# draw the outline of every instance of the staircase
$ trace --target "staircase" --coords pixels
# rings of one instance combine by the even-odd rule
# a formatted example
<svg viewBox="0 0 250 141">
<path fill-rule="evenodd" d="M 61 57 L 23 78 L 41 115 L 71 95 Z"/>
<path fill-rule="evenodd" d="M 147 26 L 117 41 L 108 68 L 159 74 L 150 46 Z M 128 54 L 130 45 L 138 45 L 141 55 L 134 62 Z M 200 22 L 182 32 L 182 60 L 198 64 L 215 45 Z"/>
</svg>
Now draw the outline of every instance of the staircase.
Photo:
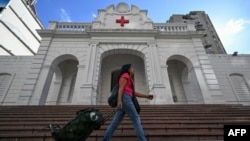
<svg viewBox="0 0 250 141">
<path fill-rule="evenodd" d="M 144 131 L 149 141 L 196 141 L 200 140 L 207 141 L 223 141 L 223 126 L 229 124 L 246 125 L 250 125 L 250 106 L 215 104 L 197 104 L 195 105 L 141 105 L 141 112 L 140 114 Z M 0 141 L 54 141 L 50 133 L 49 124 L 56 124 L 63 125 L 67 123 L 71 118 L 75 116 L 75 112 L 81 109 L 92 107 L 100 110 L 104 116 L 109 114 L 113 110 L 109 106 L 97 105 L 66 105 L 62 106 L 0 106 Z M 137 139 L 133 126 L 129 118 L 125 117 L 122 123 L 118 128 L 112 138 L 113 141 L 136 141 Z M 93 131 L 87 141 L 101 141 L 106 129 L 110 123 L 112 118 L 111 118 L 98 130 Z"/>
</svg>

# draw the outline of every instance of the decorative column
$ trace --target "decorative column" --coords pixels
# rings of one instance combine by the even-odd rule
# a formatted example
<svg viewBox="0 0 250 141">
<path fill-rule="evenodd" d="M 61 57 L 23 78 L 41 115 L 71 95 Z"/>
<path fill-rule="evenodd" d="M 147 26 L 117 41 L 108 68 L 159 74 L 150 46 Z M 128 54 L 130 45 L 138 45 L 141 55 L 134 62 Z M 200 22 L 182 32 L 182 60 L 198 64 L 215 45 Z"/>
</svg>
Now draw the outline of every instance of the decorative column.
<svg viewBox="0 0 250 141">
<path fill-rule="evenodd" d="M 151 78 L 152 76 L 153 84 L 151 89 L 150 87 L 150 93 L 154 94 L 155 97 L 153 101 L 150 101 L 151 104 L 166 104 L 167 102 L 167 98 L 165 86 L 163 85 L 161 75 L 162 75 L 161 72 L 159 62 L 158 54 L 156 46 L 157 45 L 153 42 L 154 43 L 148 43 L 150 58 L 149 57 L 150 68 L 152 73 Z"/>
<path fill-rule="evenodd" d="M 150 60 L 150 65 L 152 69 L 151 68 L 152 72 L 153 82 L 155 84 L 160 84 L 162 83 L 161 78 L 160 66 L 159 63 L 157 50 L 156 45 L 155 43 L 148 43 L 149 48 Z"/>
<path fill-rule="evenodd" d="M 52 91 L 48 93 L 48 97 L 46 101 L 46 105 L 57 105 L 58 96 L 59 94 L 62 83 L 61 81 L 58 82 L 57 80 L 55 83 L 54 81 L 52 85 L 51 83 L 51 88 L 53 85 L 53 89 L 50 88 L 50 91 Z"/>
<path fill-rule="evenodd" d="M 167 68 L 168 68 L 167 64 L 166 66 L 162 66 L 161 69 L 162 76 L 161 78 L 163 79 L 163 83 L 165 87 L 166 91 L 165 95 L 166 93 L 166 103 L 169 104 L 173 104 L 173 97 L 170 85 L 169 77 Z"/>
<path fill-rule="evenodd" d="M 56 105 L 58 100 L 59 93 L 61 88 L 62 82 L 62 74 L 61 70 L 57 67 L 55 67 L 54 71 L 54 75 L 53 75 L 51 84 L 49 89 L 48 94 L 45 105 Z"/>
<path fill-rule="evenodd" d="M 80 92 L 78 96 L 77 103 L 80 104 L 84 104 L 89 105 L 96 104 L 96 101 L 93 100 L 93 94 L 97 92 L 94 92 L 94 87 L 93 83 L 94 73 L 96 65 L 97 49 L 97 43 L 90 43 L 88 50 L 87 62 L 86 67 L 84 70 L 84 74 L 85 74 L 83 82 L 84 82 L 82 86 L 80 88 Z"/>
<path fill-rule="evenodd" d="M 85 73 L 86 66 L 84 65 L 78 65 L 78 70 L 75 84 L 73 97 L 72 99 L 72 103 L 73 105 L 77 104 L 75 105 L 80 104 L 85 104 L 85 102 L 89 103 L 89 100 L 86 100 L 85 96 L 84 98 L 85 94 L 86 93 L 83 93 L 82 87 L 86 82 L 85 83 L 86 78 Z"/>
</svg>

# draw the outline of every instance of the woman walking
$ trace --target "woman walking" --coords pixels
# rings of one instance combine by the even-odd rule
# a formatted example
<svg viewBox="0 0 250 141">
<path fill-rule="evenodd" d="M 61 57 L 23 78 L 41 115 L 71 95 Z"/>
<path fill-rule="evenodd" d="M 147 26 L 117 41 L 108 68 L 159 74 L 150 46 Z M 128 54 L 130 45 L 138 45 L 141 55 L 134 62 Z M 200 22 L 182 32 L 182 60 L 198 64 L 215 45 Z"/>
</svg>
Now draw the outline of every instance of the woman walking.
<svg viewBox="0 0 250 141">
<path fill-rule="evenodd" d="M 139 93 L 134 91 L 134 82 L 133 78 L 134 74 L 134 68 L 131 67 L 131 64 L 127 64 L 122 66 L 120 74 L 118 78 L 119 87 L 118 94 L 118 101 L 117 106 L 118 110 L 116 112 L 113 120 L 107 129 L 103 139 L 103 141 L 109 141 L 116 129 L 120 124 L 122 121 L 125 114 L 130 118 L 132 122 L 138 138 L 141 141 L 145 141 L 147 140 L 144 133 L 143 128 L 141 124 L 141 120 L 139 114 L 136 109 L 134 105 L 132 100 L 133 96 L 144 98 L 151 100 L 153 99 L 153 95 Z"/>
</svg>

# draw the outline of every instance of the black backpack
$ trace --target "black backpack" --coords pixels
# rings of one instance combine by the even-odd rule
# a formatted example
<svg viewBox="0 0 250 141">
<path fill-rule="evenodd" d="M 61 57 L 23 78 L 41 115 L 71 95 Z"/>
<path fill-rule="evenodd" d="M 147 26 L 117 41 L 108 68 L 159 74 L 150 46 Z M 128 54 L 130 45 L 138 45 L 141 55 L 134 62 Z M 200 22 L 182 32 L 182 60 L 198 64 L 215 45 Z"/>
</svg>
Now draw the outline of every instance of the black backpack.
<svg viewBox="0 0 250 141">
<path fill-rule="evenodd" d="M 119 86 L 117 83 L 113 88 L 111 92 L 110 93 L 109 97 L 108 98 L 108 102 L 109 106 L 111 106 L 113 108 L 117 107 L 117 100 L 118 94 Z"/>
<path fill-rule="evenodd" d="M 117 107 L 117 103 L 118 99 L 117 101 L 118 95 L 119 86 L 117 83 L 113 88 L 111 92 L 110 93 L 109 97 L 108 98 L 108 102 L 109 106 L 111 106 L 113 108 Z M 141 111 L 139 103 L 134 93 L 133 96 L 132 100 L 136 109 L 138 113 L 140 113 L 140 109 Z M 134 88 L 134 84 L 133 87 L 133 92 L 135 92 Z"/>
<path fill-rule="evenodd" d="M 100 129 L 101 125 L 104 124 L 105 120 L 103 116 L 99 110 L 91 108 L 87 108 L 89 109 L 84 109 L 77 112 L 76 111 L 76 116 L 61 128 L 60 126 L 50 124 L 51 133 L 55 141 L 83 141 L 87 139 L 94 129 L 95 130 Z"/>
</svg>

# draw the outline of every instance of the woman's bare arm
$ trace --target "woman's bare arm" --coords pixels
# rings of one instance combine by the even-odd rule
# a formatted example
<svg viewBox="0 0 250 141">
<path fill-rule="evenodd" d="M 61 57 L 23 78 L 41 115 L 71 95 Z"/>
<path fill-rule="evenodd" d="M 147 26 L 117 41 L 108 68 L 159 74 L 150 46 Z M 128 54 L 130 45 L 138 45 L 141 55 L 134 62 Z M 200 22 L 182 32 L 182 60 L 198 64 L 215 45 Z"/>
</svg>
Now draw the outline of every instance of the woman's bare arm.
<svg viewBox="0 0 250 141">
<path fill-rule="evenodd" d="M 153 95 L 149 94 L 144 94 L 137 92 L 135 92 L 135 96 L 138 97 L 142 98 L 146 98 L 150 100 L 154 99 L 153 98 Z"/>
</svg>

